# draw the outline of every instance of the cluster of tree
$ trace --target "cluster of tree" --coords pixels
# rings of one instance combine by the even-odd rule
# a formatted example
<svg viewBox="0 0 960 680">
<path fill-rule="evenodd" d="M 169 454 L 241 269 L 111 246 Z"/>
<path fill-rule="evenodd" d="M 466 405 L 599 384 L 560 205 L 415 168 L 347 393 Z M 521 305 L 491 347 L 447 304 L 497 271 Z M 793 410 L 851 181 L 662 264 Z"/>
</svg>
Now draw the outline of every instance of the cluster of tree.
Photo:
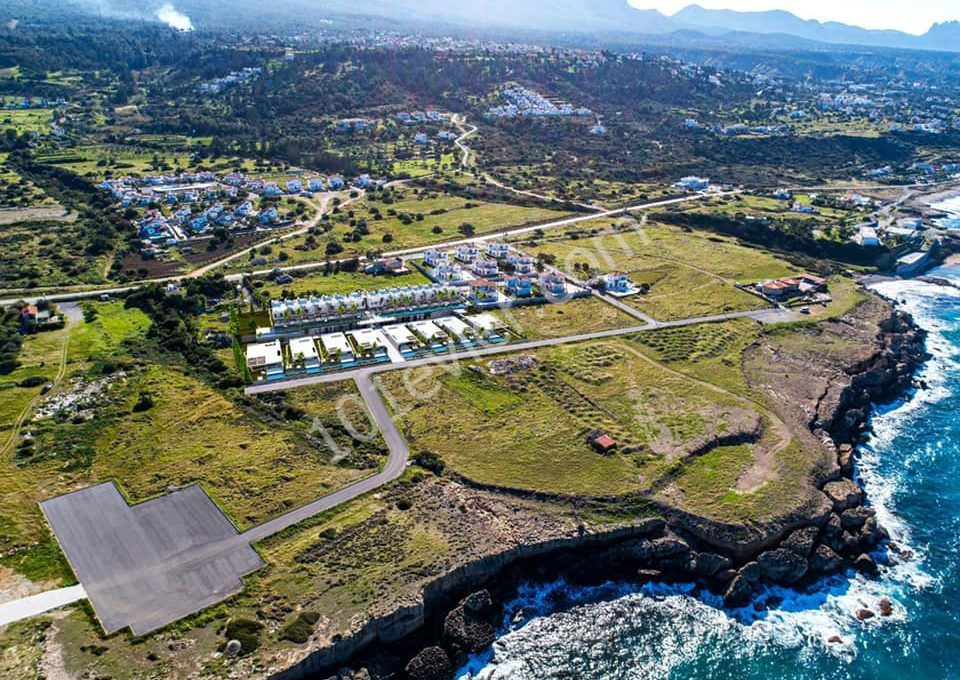
<svg viewBox="0 0 960 680">
<path fill-rule="evenodd" d="M 21 320 L 21 305 L 13 305 L 4 309 L 0 318 L 0 374 L 8 374 L 19 366 L 19 356 L 22 344 L 22 338 L 20 334 Z"/>
</svg>

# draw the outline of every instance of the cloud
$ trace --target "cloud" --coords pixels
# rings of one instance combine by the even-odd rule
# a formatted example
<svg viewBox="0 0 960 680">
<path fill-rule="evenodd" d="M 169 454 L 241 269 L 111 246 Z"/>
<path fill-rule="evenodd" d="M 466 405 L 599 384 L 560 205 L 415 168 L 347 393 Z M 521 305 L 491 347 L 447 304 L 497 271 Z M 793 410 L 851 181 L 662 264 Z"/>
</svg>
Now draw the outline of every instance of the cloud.
<svg viewBox="0 0 960 680">
<path fill-rule="evenodd" d="M 193 30 L 193 26 L 189 17 L 175 9 L 172 4 L 166 3 L 156 11 L 156 17 L 164 23 L 177 30 L 184 31 L 189 31 Z"/>
</svg>

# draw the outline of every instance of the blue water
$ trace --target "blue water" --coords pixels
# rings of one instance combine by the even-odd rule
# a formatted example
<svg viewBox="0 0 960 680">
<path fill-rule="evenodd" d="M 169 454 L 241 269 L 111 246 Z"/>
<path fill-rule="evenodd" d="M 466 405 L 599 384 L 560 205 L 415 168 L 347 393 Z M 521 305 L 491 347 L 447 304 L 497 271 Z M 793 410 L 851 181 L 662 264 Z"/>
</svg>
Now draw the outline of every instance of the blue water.
<svg viewBox="0 0 960 680">
<path fill-rule="evenodd" d="M 960 229 L 960 197 L 954 197 L 933 205 L 932 207 L 943 211 L 949 214 L 949 217 L 939 220 L 938 225 L 947 229 L 951 229 L 955 230 Z"/>
<path fill-rule="evenodd" d="M 851 573 L 817 585 L 805 593 L 773 588 L 764 594 L 770 608 L 765 612 L 724 610 L 717 598 L 685 586 L 648 585 L 642 588 L 613 584 L 601 588 L 573 589 L 562 583 L 524 589 L 508 609 L 501 634 L 494 646 L 460 671 L 460 678 L 530 680 L 548 678 L 592 679 L 701 678 L 918 679 L 960 678 L 960 366 L 960 290 L 918 282 L 880 283 L 878 290 L 915 315 L 916 321 L 930 332 L 928 348 L 934 356 L 919 375 L 928 385 L 907 401 L 878 408 L 873 419 L 873 433 L 861 456 L 858 473 L 881 520 L 897 544 L 916 553 L 912 560 L 896 560 L 879 580 L 871 581 Z M 893 616 L 860 623 L 854 614 L 863 607 L 875 609 L 883 596 L 894 602 Z M 931 273 L 960 283 L 960 267 L 943 267 Z"/>
</svg>

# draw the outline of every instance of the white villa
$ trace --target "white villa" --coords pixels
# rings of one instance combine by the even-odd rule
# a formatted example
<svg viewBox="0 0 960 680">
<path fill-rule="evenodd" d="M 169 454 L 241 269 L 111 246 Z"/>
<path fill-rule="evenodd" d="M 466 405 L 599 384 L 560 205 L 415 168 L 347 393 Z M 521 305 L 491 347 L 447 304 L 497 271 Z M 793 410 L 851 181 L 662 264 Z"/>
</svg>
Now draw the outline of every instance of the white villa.
<svg viewBox="0 0 960 680">
<path fill-rule="evenodd" d="M 462 267 L 459 265 L 446 262 L 441 262 L 434 270 L 434 277 L 438 280 L 451 282 L 462 281 L 464 277 Z"/>
<path fill-rule="evenodd" d="M 449 259 L 447 251 L 433 250 L 429 250 L 424 253 L 424 260 L 423 258 L 424 265 L 432 268 L 448 262 Z"/>
<path fill-rule="evenodd" d="M 421 344 L 415 334 L 404 324 L 396 324 L 394 325 L 386 326 L 381 329 L 400 352 L 408 352 L 417 349 Z"/>
<path fill-rule="evenodd" d="M 289 345 L 290 359 L 288 363 L 289 367 L 298 368 L 303 368 L 307 370 L 316 369 L 320 369 L 320 356 L 316 345 L 313 338 L 308 337 L 290 339 Z"/>
<path fill-rule="evenodd" d="M 479 249 L 476 245 L 470 244 L 458 246 L 456 253 L 456 259 L 461 262 L 469 264 L 479 257 L 480 254 Z"/>
<path fill-rule="evenodd" d="M 361 353 L 377 355 L 387 352 L 385 342 L 380 332 L 375 329 L 365 328 L 349 332 Z"/>
<path fill-rule="evenodd" d="M 409 324 L 409 328 L 415 333 L 426 339 L 428 343 L 432 345 L 441 344 L 446 344 L 449 338 L 445 332 L 435 323 L 431 320 L 421 320 Z"/>
<path fill-rule="evenodd" d="M 459 318 L 450 316 L 434 320 L 434 323 L 446 332 L 450 336 L 464 340 L 472 340 L 476 335 L 475 329 Z"/>
<path fill-rule="evenodd" d="M 710 180 L 706 178 L 695 176 L 689 176 L 683 178 L 675 184 L 675 188 L 691 191 L 704 191 L 709 188 Z"/>
<path fill-rule="evenodd" d="M 499 276 L 499 267 L 496 260 L 488 259 L 479 259 L 473 262 L 472 271 L 476 276 L 483 278 L 494 278 Z"/>
<path fill-rule="evenodd" d="M 496 316 L 490 313 L 482 313 L 466 317 L 466 321 L 475 327 L 485 335 L 494 334 L 506 330 L 507 327 L 505 322 Z"/>
<path fill-rule="evenodd" d="M 353 347 L 345 334 L 340 332 L 321 335 L 319 339 L 330 361 L 338 361 L 341 363 L 347 363 L 351 362 L 355 359 Z"/>
<path fill-rule="evenodd" d="M 624 292 L 630 289 L 630 284 L 628 276 L 625 272 L 617 271 L 613 271 L 604 275 L 604 286 L 607 291 L 620 291 Z"/>
<path fill-rule="evenodd" d="M 509 252 L 509 245 L 505 243 L 497 241 L 494 241 L 487 244 L 486 252 L 487 257 L 497 260 L 506 258 Z"/>
<path fill-rule="evenodd" d="M 246 362 L 249 369 L 256 373 L 263 372 L 263 378 L 269 379 L 282 376 L 284 371 L 283 364 L 281 344 L 279 340 L 267 343 L 255 343 L 247 345 L 246 352 Z"/>
</svg>

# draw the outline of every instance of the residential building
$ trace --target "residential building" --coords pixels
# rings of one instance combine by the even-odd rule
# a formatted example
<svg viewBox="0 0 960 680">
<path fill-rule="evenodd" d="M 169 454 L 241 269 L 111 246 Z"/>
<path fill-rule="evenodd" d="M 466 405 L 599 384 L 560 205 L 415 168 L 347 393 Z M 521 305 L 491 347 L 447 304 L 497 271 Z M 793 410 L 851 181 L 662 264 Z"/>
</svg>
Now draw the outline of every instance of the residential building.
<svg viewBox="0 0 960 680">
<path fill-rule="evenodd" d="M 474 275 L 483 278 L 494 278 L 499 276 L 499 267 L 496 260 L 478 259 L 472 264 L 472 271 Z"/>
<path fill-rule="evenodd" d="M 289 343 L 289 355 L 288 368 L 301 369 L 309 371 L 315 371 L 320 369 L 320 356 L 317 348 L 314 339 L 309 337 L 291 339 Z"/>
<path fill-rule="evenodd" d="M 490 241 L 486 247 L 486 256 L 495 260 L 501 260 L 506 258 L 510 251 L 509 245 L 503 242 L 497 241 Z"/>
<path fill-rule="evenodd" d="M 253 343 L 246 346 L 246 365 L 258 379 L 273 379 L 281 377 L 284 373 L 281 344 L 279 340 L 266 343 Z"/>
<path fill-rule="evenodd" d="M 475 279 L 470 282 L 470 297 L 475 302 L 490 302 L 497 300 L 497 293 L 496 286 L 492 283 L 483 279 Z"/>
<path fill-rule="evenodd" d="M 465 244 L 458 247 L 456 251 L 456 259 L 461 262 L 468 264 L 471 263 L 479 257 L 479 250 L 477 246 L 472 244 Z"/>
<path fill-rule="evenodd" d="M 532 295 L 533 291 L 533 281 L 531 278 L 518 276 L 514 275 L 509 278 L 506 283 L 506 289 L 509 294 L 518 297 L 528 297 Z"/>
<path fill-rule="evenodd" d="M 683 178 L 675 184 L 676 188 L 689 191 L 703 191 L 709 188 L 709 179 L 696 176 L 689 176 Z"/>
<path fill-rule="evenodd" d="M 628 276 L 625 272 L 618 271 L 614 271 L 606 274 L 603 279 L 604 287 L 607 291 L 625 292 L 630 290 L 630 284 Z"/>
<path fill-rule="evenodd" d="M 424 257 L 423 261 L 425 266 L 430 267 L 437 267 L 439 264 L 448 262 L 448 255 L 447 251 L 435 250 L 429 250 L 424 253 Z"/>
</svg>

